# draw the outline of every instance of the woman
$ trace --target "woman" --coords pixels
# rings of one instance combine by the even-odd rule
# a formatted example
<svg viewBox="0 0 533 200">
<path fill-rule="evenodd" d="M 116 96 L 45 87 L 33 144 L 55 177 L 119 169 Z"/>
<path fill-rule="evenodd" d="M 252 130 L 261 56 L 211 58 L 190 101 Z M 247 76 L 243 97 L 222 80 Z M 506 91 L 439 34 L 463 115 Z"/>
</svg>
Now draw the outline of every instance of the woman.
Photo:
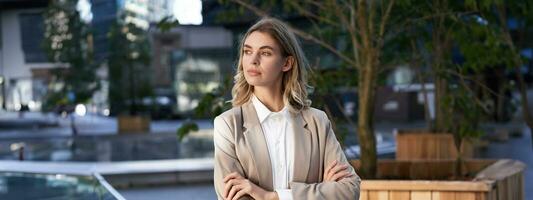
<svg viewBox="0 0 533 200">
<path fill-rule="evenodd" d="M 306 68 L 308 67 L 301 48 L 294 35 L 281 21 L 271 18 L 264 18 L 251 27 L 246 33 L 241 41 L 237 72 L 234 78 L 235 84 L 232 90 L 232 100 L 233 108 L 216 117 L 214 123 L 215 162 L 214 175 L 214 186 L 219 199 L 337 199 L 359 199 L 359 189 L 360 179 L 348 162 L 335 136 L 328 118 L 324 112 L 310 107 L 310 102 L 307 98 Z"/>
</svg>

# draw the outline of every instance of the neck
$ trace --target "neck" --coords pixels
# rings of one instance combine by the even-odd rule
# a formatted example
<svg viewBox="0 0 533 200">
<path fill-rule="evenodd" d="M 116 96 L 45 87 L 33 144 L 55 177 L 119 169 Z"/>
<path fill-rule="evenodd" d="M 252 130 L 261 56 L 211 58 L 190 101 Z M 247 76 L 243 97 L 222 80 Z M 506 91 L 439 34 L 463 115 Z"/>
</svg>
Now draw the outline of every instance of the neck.
<svg viewBox="0 0 533 200">
<path fill-rule="evenodd" d="M 282 93 L 281 92 L 281 87 L 276 88 L 276 87 L 272 88 L 256 87 L 254 89 L 254 94 L 270 111 L 274 112 L 278 112 L 282 110 L 284 106 L 283 97 Z"/>
</svg>

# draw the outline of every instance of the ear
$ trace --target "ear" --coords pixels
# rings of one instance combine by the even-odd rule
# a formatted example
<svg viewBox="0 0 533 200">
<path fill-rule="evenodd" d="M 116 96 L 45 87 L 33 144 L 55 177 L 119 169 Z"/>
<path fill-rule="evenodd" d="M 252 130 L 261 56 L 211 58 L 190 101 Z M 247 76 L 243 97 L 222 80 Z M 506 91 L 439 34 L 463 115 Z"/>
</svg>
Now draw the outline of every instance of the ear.
<svg viewBox="0 0 533 200">
<path fill-rule="evenodd" d="M 282 71 L 285 72 L 290 71 L 288 70 L 292 69 L 292 67 L 294 63 L 294 57 L 292 56 L 287 56 L 285 60 L 284 66 L 282 67 Z"/>
</svg>

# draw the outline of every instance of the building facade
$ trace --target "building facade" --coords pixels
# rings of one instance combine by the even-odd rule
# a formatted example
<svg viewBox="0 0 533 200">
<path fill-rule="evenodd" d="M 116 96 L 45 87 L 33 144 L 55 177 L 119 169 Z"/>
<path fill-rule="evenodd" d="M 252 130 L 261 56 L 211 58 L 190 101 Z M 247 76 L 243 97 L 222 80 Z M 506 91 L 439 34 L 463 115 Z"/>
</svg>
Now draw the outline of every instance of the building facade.
<svg viewBox="0 0 533 200">
<path fill-rule="evenodd" d="M 41 99 L 46 90 L 45 80 L 49 77 L 49 70 L 57 66 L 47 61 L 45 52 L 40 48 L 43 38 L 44 27 L 42 14 L 47 3 L 46 1 L 0 1 L 0 102 L 2 109 L 17 110 L 26 104 L 31 109 L 37 109 L 40 107 Z"/>
</svg>

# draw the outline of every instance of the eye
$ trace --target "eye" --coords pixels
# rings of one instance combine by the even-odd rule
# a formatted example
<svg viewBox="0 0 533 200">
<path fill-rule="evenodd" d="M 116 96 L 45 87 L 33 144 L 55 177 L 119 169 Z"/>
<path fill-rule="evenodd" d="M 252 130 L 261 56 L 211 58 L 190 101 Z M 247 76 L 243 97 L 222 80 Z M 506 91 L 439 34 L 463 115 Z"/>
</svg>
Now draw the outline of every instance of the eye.
<svg viewBox="0 0 533 200">
<path fill-rule="evenodd" d="M 243 50 L 243 53 L 247 55 L 251 54 L 253 52 L 250 50 Z"/>
<path fill-rule="evenodd" d="M 261 53 L 261 55 L 266 56 L 270 56 L 273 54 L 270 52 L 265 51 Z"/>
</svg>

